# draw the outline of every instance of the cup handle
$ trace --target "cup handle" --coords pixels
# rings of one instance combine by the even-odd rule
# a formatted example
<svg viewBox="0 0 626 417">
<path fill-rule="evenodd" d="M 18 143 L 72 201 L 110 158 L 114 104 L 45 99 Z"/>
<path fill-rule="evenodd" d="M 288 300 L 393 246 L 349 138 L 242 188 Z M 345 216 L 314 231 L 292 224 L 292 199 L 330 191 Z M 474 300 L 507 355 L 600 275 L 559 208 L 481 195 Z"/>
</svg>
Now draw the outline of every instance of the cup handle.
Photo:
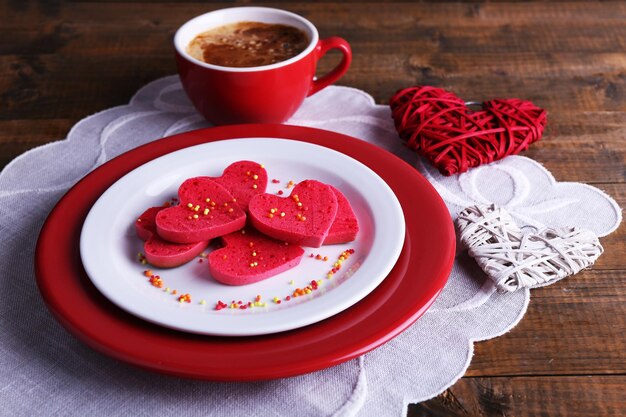
<svg viewBox="0 0 626 417">
<path fill-rule="evenodd" d="M 351 48 L 347 41 L 339 37 L 329 37 L 329 38 L 318 41 L 315 52 L 316 54 L 316 63 L 331 49 L 339 49 L 343 56 L 341 61 L 332 71 L 318 79 L 314 80 L 307 96 L 311 96 L 336 81 L 345 74 L 349 67 L 352 59 L 352 53 Z"/>
</svg>

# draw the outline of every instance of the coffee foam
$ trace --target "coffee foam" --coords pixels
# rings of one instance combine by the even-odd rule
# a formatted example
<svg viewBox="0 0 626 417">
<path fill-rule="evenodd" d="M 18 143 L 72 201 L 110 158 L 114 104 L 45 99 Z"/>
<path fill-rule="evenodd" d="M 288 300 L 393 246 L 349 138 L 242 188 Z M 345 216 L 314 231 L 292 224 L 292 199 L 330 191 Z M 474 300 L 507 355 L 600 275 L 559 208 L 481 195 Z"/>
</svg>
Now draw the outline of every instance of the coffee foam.
<svg viewBox="0 0 626 417">
<path fill-rule="evenodd" d="M 260 22 L 244 21 L 217 27 L 197 35 L 188 45 L 186 52 L 196 59 L 210 64 L 228 67 L 253 67 L 269 65 L 287 60 L 297 55 L 306 49 L 309 44 L 309 40 L 304 32 L 292 26 L 280 24 L 271 24 Z"/>
</svg>

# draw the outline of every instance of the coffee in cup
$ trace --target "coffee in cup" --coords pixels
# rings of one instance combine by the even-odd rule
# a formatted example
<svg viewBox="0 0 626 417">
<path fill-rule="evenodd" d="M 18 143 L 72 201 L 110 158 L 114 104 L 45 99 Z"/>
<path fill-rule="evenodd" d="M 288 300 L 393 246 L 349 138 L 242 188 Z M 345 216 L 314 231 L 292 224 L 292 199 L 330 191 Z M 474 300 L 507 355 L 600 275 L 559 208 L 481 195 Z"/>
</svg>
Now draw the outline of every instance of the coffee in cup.
<svg viewBox="0 0 626 417">
<path fill-rule="evenodd" d="M 209 64 L 230 67 L 252 67 L 268 65 L 284 61 L 293 57 L 305 50 L 309 43 L 309 39 L 303 31 L 293 26 L 250 21 L 245 21 L 219 26 L 198 35 L 188 44 L 187 51 L 192 57 Z"/>
</svg>

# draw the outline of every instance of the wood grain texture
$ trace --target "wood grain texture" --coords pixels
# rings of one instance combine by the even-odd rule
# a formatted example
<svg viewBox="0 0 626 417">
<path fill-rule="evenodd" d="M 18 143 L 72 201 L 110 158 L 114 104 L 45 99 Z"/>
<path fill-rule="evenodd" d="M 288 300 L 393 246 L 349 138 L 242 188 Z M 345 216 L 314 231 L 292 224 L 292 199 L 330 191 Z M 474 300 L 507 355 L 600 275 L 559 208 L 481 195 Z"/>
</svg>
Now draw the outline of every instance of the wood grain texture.
<svg viewBox="0 0 626 417">
<path fill-rule="evenodd" d="M 612 195 L 623 208 L 626 203 L 626 2 L 498 2 L 480 3 L 388 1 L 310 2 L 277 1 L 253 4 L 286 8 L 303 15 L 317 24 L 322 37 L 337 35 L 349 40 L 354 52 L 353 66 L 339 83 L 368 91 L 378 103 L 385 104 L 397 89 L 417 84 L 428 84 L 449 89 L 468 100 L 479 101 L 497 97 L 519 97 L 531 100 L 548 110 L 548 126 L 543 139 L 523 154 L 544 164 L 558 181 L 588 182 Z M 10 1 L 0 2 L 0 38 L 0 169 L 26 150 L 65 137 L 70 127 L 87 115 L 126 102 L 145 83 L 175 72 L 171 39 L 177 27 L 189 18 L 209 10 L 251 2 L 97 1 Z M 592 269 L 545 288 L 534 290 L 527 315 L 516 328 L 502 337 L 475 344 L 475 355 L 466 376 L 439 397 L 409 408 L 409 416 L 599 416 L 626 415 L 626 310 L 626 227 L 622 225 L 615 233 L 601 239 L 606 251 Z M 330 55 L 319 64 L 318 73 L 325 73 L 337 63 L 338 55 Z"/>
<path fill-rule="evenodd" d="M 523 320 L 509 333 L 504 336 L 504 343 L 498 338 L 476 344 L 474 357 L 466 376 L 559 375 L 583 375 L 626 374 L 626 339 L 626 322 L 619 318 L 626 316 L 626 289 L 623 285 L 624 271 L 591 270 L 583 272 L 553 285 L 533 291 L 529 308 Z"/>
<path fill-rule="evenodd" d="M 463 378 L 443 394 L 436 398 L 421 404 L 409 406 L 408 417 L 443 417 L 466 416 L 479 417 L 494 416 L 519 417 L 544 416 L 548 417 L 557 416 L 582 417 L 597 416 L 609 416 L 622 417 L 626 408 L 626 398 L 623 393 L 623 389 L 626 384 L 626 376 L 544 377 Z"/>
</svg>

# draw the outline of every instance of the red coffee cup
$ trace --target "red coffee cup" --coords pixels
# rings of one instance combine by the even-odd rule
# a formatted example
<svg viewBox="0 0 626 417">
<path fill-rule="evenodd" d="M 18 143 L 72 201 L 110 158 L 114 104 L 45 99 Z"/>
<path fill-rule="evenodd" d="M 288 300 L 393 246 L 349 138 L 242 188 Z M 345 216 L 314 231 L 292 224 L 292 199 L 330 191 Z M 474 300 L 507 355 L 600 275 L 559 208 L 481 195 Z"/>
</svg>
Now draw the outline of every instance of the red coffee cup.
<svg viewBox="0 0 626 417">
<path fill-rule="evenodd" d="M 178 71 L 183 87 L 194 106 L 208 120 L 214 124 L 257 123 L 280 123 L 292 116 L 306 98 L 338 80 L 348 70 L 351 60 L 351 48 L 344 39 L 335 36 L 320 41 L 318 31 L 312 23 L 300 16 L 284 10 L 260 7 L 239 7 L 219 10 L 200 15 L 181 26 L 175 34 L 174 41 Z M 194 58 L 186 52 L 188 44 L 199 34 L 218 26 L 244 21 L 255 21 L 259 22 L 290 25 L 303 31 L 310 41 L 306 49 L 294 57 L 284 61 L 269 65 L 243 68 L 227 67 L 209 64 Z M 317 61 L 331 49 L 337 49 L 343 54 L 343 58 L 336 68 L 319 79 L 315 78 Z"/>
</svg>

